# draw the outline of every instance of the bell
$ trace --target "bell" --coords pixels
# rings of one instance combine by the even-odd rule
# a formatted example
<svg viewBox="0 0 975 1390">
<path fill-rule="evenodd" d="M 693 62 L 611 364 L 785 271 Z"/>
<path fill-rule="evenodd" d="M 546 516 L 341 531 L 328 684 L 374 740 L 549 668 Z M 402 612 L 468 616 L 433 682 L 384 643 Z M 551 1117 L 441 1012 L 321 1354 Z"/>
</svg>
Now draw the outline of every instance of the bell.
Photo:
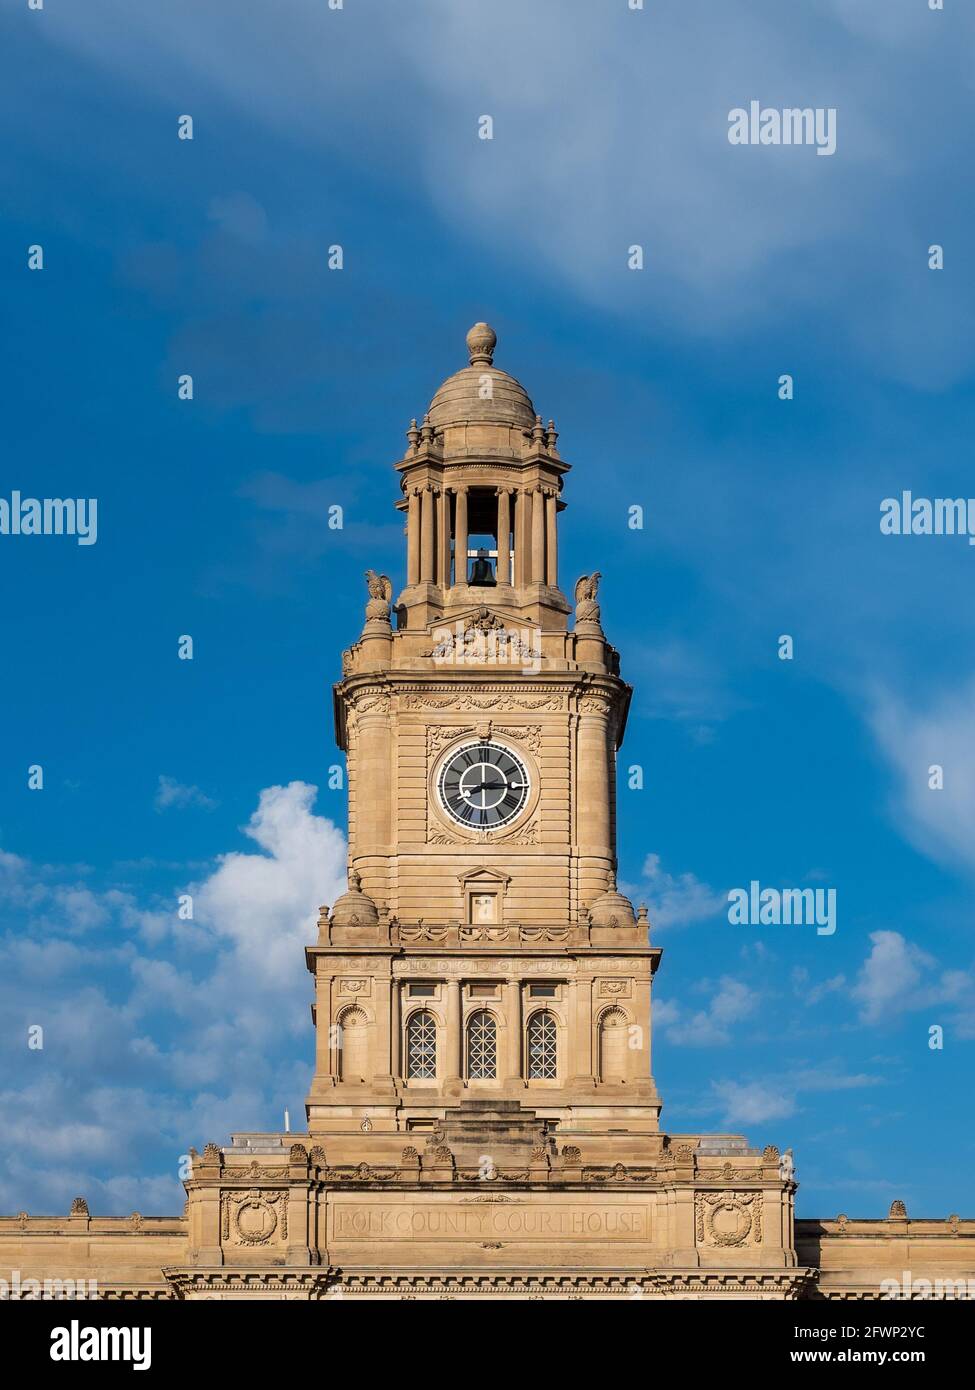
<svg viewBox="0 0 975 1390">
<path fill-rule="evenodd" d="M 469 580 L 469 585 L 494 585 L 496 581 L 490 558 L 486 550 L 481 549 L 477 553 Z"/>
</svg>

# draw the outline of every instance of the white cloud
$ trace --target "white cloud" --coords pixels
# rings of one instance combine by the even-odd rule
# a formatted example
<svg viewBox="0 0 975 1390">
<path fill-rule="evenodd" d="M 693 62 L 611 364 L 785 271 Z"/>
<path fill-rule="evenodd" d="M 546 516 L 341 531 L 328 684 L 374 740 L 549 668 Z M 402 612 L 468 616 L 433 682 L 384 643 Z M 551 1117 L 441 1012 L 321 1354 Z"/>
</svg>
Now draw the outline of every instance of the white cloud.
<svg viewBox="0 0 975 1390">
<path fill-rule="evenodd" d="M 975 738 L 971 735 L 975 722 L 975 679 L 966 685 L 939 697 L 924 711 L 913 710 L 886 692 L 875 697 L 870 721 L 874 734 L 893 767 L 897 780 L 895 815 L 903 832 L 916 847 L 939 862 L 960 865 L 975 872 Z M 934 764 L 943 769 L 943 789 L 934 789 L 929 784 L 929 770 Z"/>
<path fill-rule="evenodd" d="M 160 812 L 174 807 L 178 808 L 195 807 L 207 810 L 213 809 L 219 804 L 195 786 L 182 784 L 170 777 L 160 774 L 154 801 L 155 809 Z"/>
<path fill-rule="evenodd" d="M 871 948 L 849 993 L 859 1004 L 861 1021 L 868 1024 L 884 1022 L 900 1013 L 937 1006 L 948 1008 L 961 1003 L 961 1013 L 946 1015 L 962 1037 L 970 1036 L 968 1015 L 964 1007 L 972 995 L 973 977 L 970 971 L 953 969 L 934 974 L 939 964 L 932 956 L 908 941 L 899 932 L 884 930 L 870 934 Z"/>
<path fill-rule="evenodd" d="M 649 905 L 649 916 L 652 928 L 683 925 L 723 915 L 727 910 L 727 901 L 724 895 L 717 893 L 690 873 L 674 876 L 664 870 L 659 855 L 652 853 L 647 856 L 643 866 L 644 881 L 639 890 L 646 898 Z"/>
<path fill-rule="evenodd" d="M 732 1079 L 712 1082 L 712 1095 L 722 1114 L 722 1123 L 727 1126 L 746 1126 L 789 1117 L 798 1111 L 798 1097 L 803 1093 L 857 1089 L 882 1084 L 881 1079 L 867 1074 L 846 1075 L 838 1065 L 830 1063 L 819 1067 L 801 1069 L 785 1077 L 741 1082 Z"/>
<path fill-rule="evenodd" d="M 265 853 L 257 854 L 230 853 L 221 857 L 217 870 L 193 890 L 196 920 L 231 944 L 244 969 L 259 972 L 268 982 L 294 981 L 296 963 L 303 970 L 302 946 L 315 939 L 319 906 L 345 892 L 346 840 L 339 828 L 310 812 L 318 788 L 298 781 L 285 786 L 270 787 L 261 793 L 258 807 L 244 831 Z"/>
<path fill-rule="evenodd" d="M 303 961 L 303 946 L 316 938 L 317 909 L 345 886 L 346 844 L 340 829 L 312 811 L 317 788 L 296 782 L 264 790 L 244 833 L 255 842 L 255 853 L 228 852 L 192 888 L 196 910 L 193 922 L 176 922 L 175 905 L 140 904 L 129 891 L 113 887 L 101 892 L 74 882 L 74 873 L 0 852 L 0 908 L 10 929 L 0 940 L 0 1014 L 10 1022 L 0 1040 L 0 1128 L 8 1138 L 0 1167 L 0 1209 L 63 1210 L 78 1191 L 88 1196 L 93 1210 L 181 1209 L 176 1163 L 189 1145 L 226 1137 L 232 1125 L 243 1130 L 279 1124 L 285 1104 L 297 1115 L 310 1076 L 313 1048 L 307 1002 L 312 988 Z M 27 1048 L 28 1027 L 43 1027 L 43 1050 Z M 85 930 L 83 949 L 65 934 Z"/>
<path fill-rule="evenodd" d="M 948 132 L 959 125 L 969 97 L 962 68 L 918 74 L 914 50 L 939 22 L 913 0 L 886 0 L 871 21 L 854 0 L 816 0 L 813 16 L 774 14 L 753 0 L 727 0 L 703 22 L 692 6 L 647 6 L 645 13 L 573 0 L 500 0 L 488 7 L 438 0 L 392 13 L 383 28 L 356 25 L 316 0 L 294 0 L 283 28 L 271 7 L 251 6 L 246 14 L 226 0 L 172 0 L 164 7 L 96 0 L 64 11 L 44 35 L 127 77 L 167 103 L 173 90 L 198 84 L 292 140 L 358 154 L 414 192 L 422 186 L 443 220 L 604 308 L 706 331 L 790 315 L 800 306 L 841 319 L 860 349 L 897 375 L 938 389 L 964 376 L 972 359 L 954 304 L 918 289 L 909 316 L 891 312 L 883 334 L 864 334 L 865 316 L 850 287 L 867 282 L 871 308 L 899 305 L 904 295 L 903 255 L 918 255 L 912 203 L 902 192 L 928 176 L 927 126 L 891 119 L 890 91 L 937 92 Z M 839 148 L 831 159 L 806 148 L 739 148 L 728 145 L 728 112 L 754 98 L 775 106 L 836 106 Z M 262 232 L 261 216 L 236 193 L 219 214 L 252 237 Z M 970 50 L 975 20 L 959 6 L 952 23 L 956 52 Z M 626 271 L 626 250 L 635 241 L 645 246 L 649 267 L 642 276 Z M 495 118 L 494 140 L 477 140 L 477 118 L 484 112 Z M 869 261 L 878 225 L 894 255 Z M 780 259 L 789 269 L 769 295 L 767 275 Z M 532 206 L 546 208 L 544 219 L 523 215 Z M 916 351 L 919 318 L 927 351 Z"/>
<path fill-rule="evenodd" d="M 861 1016 L 864 1022 L 875 1023 L 886 1014 L 896 1010 L 915 997 L 922 977 L 922 968 L 932 964 L 931 958 L 905 940 L 899 933 L 892 931 L 879 931 L 871 934 L 872 949 L 862 967 L 851 993 L 861 1006 Z"/>
<path fill-rule="evenodd" d="M 722 1123 L 728 1126 L 746 1126 L 784 1118 L 794 1114 L 796 1107 L 795 1093 L 791 1089 L 774 1083 L 756 1082 L 744 1083 L 729 1080 L 712 1082 L 712 1092 L 722 1111 Z"/>
<path fill-rule="evenodd" d="M 671 1002 L 662 1019 L 659 1007 L 655 1008 L 654 1019 L 657 1024 L 664 1023 L 669 1040 L 679 1045 L 692 1046 L 723 1046 L 731 1041 L 731 1027 L 754 1013 L 760 996 L 743 982 L 726 976 L 722 978 L 706 1009 L 696 1011 L 686 1018 L 675 1003 Z"/>
</svg>

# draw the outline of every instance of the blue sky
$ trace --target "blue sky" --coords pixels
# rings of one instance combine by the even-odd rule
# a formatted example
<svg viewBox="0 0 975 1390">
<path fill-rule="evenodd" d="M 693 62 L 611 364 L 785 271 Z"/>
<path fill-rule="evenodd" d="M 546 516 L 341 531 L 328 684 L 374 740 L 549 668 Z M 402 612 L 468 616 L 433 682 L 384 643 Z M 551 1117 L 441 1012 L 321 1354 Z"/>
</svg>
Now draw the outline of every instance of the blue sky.
<svg viewBox="0 0 975 1390">
<path fill-rule="evenodd" d="M 47 2 L 3 10 L 3 240 L 5 432 L 0 494 L 98 497 L 98 543 L 2 536 L 4 749 L 0 763 L 0 1210 L 62 1211 L 82 1192 L 95 1212 L 179 1211 L 178 1155 L 238 1130 L 299 1125 L 311 1058 L 310 983 L 300 955 L 320 901 L 334 901 L 343 861 L 344 797 L 327 786 L 333 763 L 329 686 L 361 624 L 366 566 L 404 577 L 392 460 L 441 379 L 464 363 L 463 333 L 484 318 L 499 332 L 498 364 L 522 380 L 572 463 L 562 524 L 562 583 L 598 567 L 604 624 L 636 689 L 621 767 L 643 767 L 643 791 L 620 790 L 620 881 L 649 908 L 664 955 L 656 996 L 655 1071 L 671 1131 L 729 1130 L 795 1150 L 800 1215 L 882 1215 L 896 1196 L 916 1215 L 947 1215 L 963 1202 L 975 1141 L 971 1114 L 975 781 L 972 550 L 961 537 L 881 537 L 878 506 L 887 495 L 969 496 L 973 365 L 969 121 L 975 17 L 959 3 L 931 13 L 923 0 L 703 0 L 479 6 L 290 0 L 275 6 Z M 728 145 L 728 111 L 750 102 L 837 108 L 837 151 Z M 730 926 L 725 895 L 750 883 L 836 888 L 838 929 Z M 178 922 L 174 904 L 191 890 L 197 920 Z M 26 270 L 27 246 L 44 245 L 44 271 Z M 929 244 L 945 245 L 945 270 L 928 270 Z M 795 660 L 777 659 L 779 634 L 794 635 Z M 194 401 L 176 397 L 181 372 L 194 374 Z M 795 400 L 777 399 L 780 374 L 795 376 Z M 330 244 L 344 246 L 344 270 L 327 271 Z M 944 765 L 944 790 L 928 790 L 929 764 Z M 644 246 L 645 270 L 626 269 L 631 244 Z M 194 636 L 195 660 L 176 659 L 182 633 Z M 28 791 L 27 766 L 40 763 L 45 789 Z M 180 115 L 193 115 L 194 141 L 176 139 Z M 345 507 L 344 531 L 324 524 L 333 503 Z M 644 531 L 626 528 L 631 505 L 645 507 Z M 494 140 L 476 139 L 483 113 L 494 116 Z M 44 1049 L 25 1046 L 30 1025 L 44 1027 Z"/>
</svg>

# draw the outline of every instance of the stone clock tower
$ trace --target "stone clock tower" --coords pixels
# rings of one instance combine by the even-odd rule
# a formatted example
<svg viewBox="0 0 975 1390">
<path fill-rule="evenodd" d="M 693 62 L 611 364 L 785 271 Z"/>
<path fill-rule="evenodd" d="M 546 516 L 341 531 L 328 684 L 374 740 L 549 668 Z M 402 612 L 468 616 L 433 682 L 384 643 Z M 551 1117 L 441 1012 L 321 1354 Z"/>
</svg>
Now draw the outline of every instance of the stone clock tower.
<svg viewBox="0 0 975 1390">
<path fill-rule="evenodd" d="M 387 576 L 370 569 L 363 631 L 346 653 L 334 697 L 336 732 L 349 764 L 349 887 L 332 909 L 321 908 L 317 942 L 305 951 L 315 990 L 316 1056 L 304 1133 L 243 1133 L 190 1152 L 181 1217 L 93 1217 L 80 1196 L 67 1217 L 0 1217 L 0 1255 L 26 1279 L 95 1279 L 101 1298 L 178 1299 L 727 1299 L 864 1298 L 904 1270 L 972 1275 L 975 1221 L 909 1221 L 900 1200 L 883 1220 L 795 1222 L 792 1153 L 751 1147 L 741 1135 L 664 1133 L 650 1061 L 651 984 L 660 959 L 644 908 L 637 912 L 616 886 L 615 765 L 631 695 L 601 624 L 597 571 L 577 579 L 568 602 L 558 572 L 558 526 L 568 465 L 521 385 L 494 365 L 495 332 L 480 322 L 466 336 L 470 362 L 441 385 L 397 466 L 405 537 L 405 585 L 396 600 Z"/>
<path fill-rule="evenodd" d="M 650 1068 L 650 990 L 660 951 L 648 945 L 648 923 L 616 889 L 615 760 L 632 692 L 619 676 L 619 657 L 603 635 L 596 595 L 599 574 L 583 576 L 574 587 L 575 618 L 558 579 L 558 528 L 566 473 L 553 421 L 544 426 L 521 384 L 494 365 L 495 333 L 479 323 L 467 335 L 470 363 L 439 387 L 421 426 L 411 423 L 404 457 L 397 464 L 405 525 L 405 586 L 394 604 L 389 579 L 370 571 L 365 627 L 343 660 L 343 678 L 335 688 L 336 737 L 348 756 L 350 888 L 321 923 L 320 943 L 308 952 L 316 980 L 317 1068 L 308 1103 L 309 1132 L 419 1130 L 493 1107 L 578 1134 L 654 1133 L 660 1107 Z"/>
</svg>

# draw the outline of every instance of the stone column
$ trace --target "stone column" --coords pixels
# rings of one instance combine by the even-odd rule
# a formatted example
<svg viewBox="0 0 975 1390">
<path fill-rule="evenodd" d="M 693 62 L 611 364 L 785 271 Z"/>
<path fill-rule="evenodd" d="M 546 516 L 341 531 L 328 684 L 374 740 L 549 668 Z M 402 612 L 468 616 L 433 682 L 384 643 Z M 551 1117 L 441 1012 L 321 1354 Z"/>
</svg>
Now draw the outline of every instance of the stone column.
<svg viewBox="0 0 975 1390">
<path fill-rule="evenodd" d="M 434 498 L 431 484 L 424 484 L 421 493 L 421 565 L 420 578 L 421 582 L 434 582 Z"/>
<path fill-rule="evenodd" d="M 420 574 L 420 497 L 416 488 L 410 487 L 408 494 L 408 506 L 407 539 L 408 558 L 407 581 L 408 585 L 414 585 L 419 582 Z"/>
<path fill-rule="evenodd" d="M 386 867 L 381 858 L 388 854 L 391 836 L 391 798 L 393 791 L 392 764 L 392 727 L 389 697 L 383 696 L 374 700 L 371 708 L 357 714 L 354 762 L 351 771 L 354 781 L 356 825 L 355 830 L 356 866 L 362 875 L 365 891 L 382 902 L 387 898 Z"/>
<path fill-rule="evenodd" d="M 403 1068 L 401 1056 L 401 1010 L 400 983 L 397 978 L 391 976 L 390 983 L 390 1073 L 395 1082 L 403 1076 Z"/>
<path fill-rule="evenodd" d="M 450 555 L 450 499 L 448 491 L 445 487 L 439 490 L 437 506 L 437 533 L 436 556 L 437 584 L 445 589 L 449 583 Z"/>
<path fill-rule="evenodd" d="M 316 974 L 316 1081 L 320 1079 L 334 1079 L 332 1039 L 331 1040 L 332 1020 L 331 994 L 333 976 L 322 972 L 323 962 L 321 958 L 317 963 Z"/>
<path fill-rule="evenodd" d="M 602 700 L 585 696 L 580 702 L 575 773 L 577 810 L 576 835 L 580 853 L 580 896 L 587 907 L 597 896 L 612 887 L 613 855 L 611 825 L 611 785 L 609 765 L 610 756 L 607 708 Z"/>
<path fill-rule="evenodd" d="M 499 488 L 498 494 L 497 548 L 498 553 L 496 579 L 498 584 L 510 584 L 510 488 Z"/>
<path fill-rule="evenodd" d="M 521 981 L 505 981 L 504 988 L 504 1006 L 507 1029 L 506 1067 L 505 1080 L 520 1082 L 523 1076 L 522 1063 L 522 992 Z"/>
<path fill-rule="evenodd" d="M 628 1080 L 649 1086 L 651 1078 L 650 1051 L 651 1040 L 650 1019 L 650 979 L 637 977 L 633 981 L 633 1006 L 636 1024 L 640 1030 L 638 1037 L 639 1047 L 630 1046 L 632 1035 L 628 1036 Z"/>
<path fill-rule="evenodd" d="M 461 981 L 455 978 L 446 982 L 446 1028 L 444 1078 L 445 1083 L 458 1082 L 462 1074 L 462 1028 Z"/>
<path fill-rule="evenodd" d="M 570 983 L 570 1007 L 569 1011 L 570 1033 L 569 1043 L 570 1055 L 566 1060 L 566 1072 L 572 1079 L 571 1083 L 592 1085 L 596 1077 L 597 1060 L 594 1054 L 593 1037 L 593 977 L 578 976 Z"/>
<path fill-rule="evenodd" d="M 467 584 L 468 568 L 467 554 L 468 548 L 468 490 L 466 486 L 455 488 L 456 496 L 455 537 L 454 555 L 455 559 L 455 569 L 454 584 Z"/>
<path fill-rule="evenodd" d="M 547 546 L 546 561 L 546 582 L 549 586 L 557 587 L 558 583 L 557 540 L 557 497 L 554 491 L 546 493 L 546 542 Z"/>
<path fill-rule="evenodd" d="M 531 529 L 531 565 L 530 582 L 544 582 L 545 574 L 545 527 L 544 498 L 541 488 L 532 489 L 531 514 L 532 518 Z"/>
<path fill-rule="evenodd" d="M 514 583 L 516 587 L 521 587 L 526 581 L 525 568 L 525 558 L 526 510 L 528 502 L 526 493 L 522 490 L 517 490 L 514 495 L 515 509 L 514 540 Z"/>
</svg>

